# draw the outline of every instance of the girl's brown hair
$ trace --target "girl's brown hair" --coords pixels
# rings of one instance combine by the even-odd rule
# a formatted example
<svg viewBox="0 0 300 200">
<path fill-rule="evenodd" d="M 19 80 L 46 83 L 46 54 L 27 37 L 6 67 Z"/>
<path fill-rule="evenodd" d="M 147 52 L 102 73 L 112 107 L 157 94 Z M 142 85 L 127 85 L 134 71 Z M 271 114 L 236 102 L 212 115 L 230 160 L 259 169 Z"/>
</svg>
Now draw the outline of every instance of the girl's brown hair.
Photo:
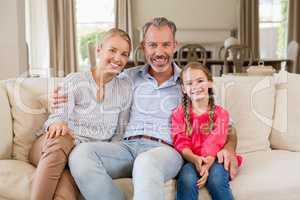
<svg viewBox="0 0 300 200">
<path fill-rule="evenodd" d="M 198 62 L 190 62 L 183 68 L 180 74 L 180 79 L 182 87 L 184 85 L 183 80 L 183 74 L 189 69 L 198 69 L 202 71 L 206 76 L 208 80 L 209 81 L 213 82 L 213 79 L 211 74 L 209 70 L 202 64 Z M 191 101 L 189 97 L 188 97 L 186 93 L 183 93 L 182 102 L 184 110 L 185 119 L 185 123 L 187 131 L 187 135 L 190 136 L 191 136 L 193 130 L 192 127 L 190 120 L 190 107 Z M 211 88 L 208 89 L 209 99 L 208 105 L 209 107 L 210 129 L 212 129 L 213 123 L 212 119 L 214 114 L 214 110 L 215 104 L 213 89 Z"/>
</svg>

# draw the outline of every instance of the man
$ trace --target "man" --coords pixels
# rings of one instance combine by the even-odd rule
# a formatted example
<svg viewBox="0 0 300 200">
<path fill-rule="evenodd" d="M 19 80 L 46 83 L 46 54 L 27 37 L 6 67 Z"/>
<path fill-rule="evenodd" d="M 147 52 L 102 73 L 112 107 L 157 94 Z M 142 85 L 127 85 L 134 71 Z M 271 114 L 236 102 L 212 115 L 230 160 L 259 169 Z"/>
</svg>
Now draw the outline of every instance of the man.
<svg viewBox="0 0 300 200">
<path fill-rule="evenodd" d="M 118 200 L 125 199 L 124 194 L 117 188 L 112 179 L 132 176 L 135 200 L 157 200 L 164 199 L 164 183 L 176 176 L 180 169 L 183 161 L 178 152 L 171 146 L 172 142 L 170 132 L 170 118 L 172 110 L 180 103 L 179 69 L 173 61 L 173 55 L 176 50 L 177 43 L 175 39 L 176 27 L 174 23 L 164 18 L 156 18 L 145 24 L 143 28 L 143 38 L 142 45 L 147 62 L 146 65 L 130 69 L 122 74 L 129 76 L 133 82 L 133 100 L 129 122 L 122 141 L 116 143 L 108 142 L 104 142 L 84 143 L 80 144 L 74 149 L 69 158 L 69 164 L 71 172 L 82 194 L 87 200 L 102 199 Z M 229 170 L 232 178 L 236 175 L 236 162 L 234 158 L 234 151 L 236 143 L 236 138 L 235 134 L 230 134 L 228 141 L 223 150 L 219 151 L 218 158 L 219 162 L 224 162 L 225 169 Z M 217 174 L 210 174 L 210 176 L 217 176 Z"/>
</svg>

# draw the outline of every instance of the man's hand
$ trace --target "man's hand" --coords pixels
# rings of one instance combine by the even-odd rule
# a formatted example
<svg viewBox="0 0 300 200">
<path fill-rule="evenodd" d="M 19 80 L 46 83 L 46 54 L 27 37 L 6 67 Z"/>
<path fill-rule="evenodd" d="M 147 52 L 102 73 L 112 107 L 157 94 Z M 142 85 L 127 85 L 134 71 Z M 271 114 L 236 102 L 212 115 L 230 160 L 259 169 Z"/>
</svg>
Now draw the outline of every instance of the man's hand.
<svg viewBox="0 0 300 200">
<path fill-rule="evenodd" d="M 225 170 L 229 171 L 231 179 L 232 180 L 236 177 L 238 168 L 237 159 L 236 161 L 235 152 L 233 151 L 229 151 L 228 149 L 224 148 L 218 152 L 217 155 L 218 161 L 219 163 L 223 163 L 224 165 Z"/>
<path fill-rule="evenodd" d="M 46 138 L 49 139 L 55 138 L 61 136 L 65 136 L 63 135 L 70 134 L 73 138 L 73 135 L 68 127 L 68 125 L 64 122 L 58 122 L 60 123 L 55 123 L 49 126 L 48 131 L 46 134 Z"/>
<path fill-rule="evenodd" d="M 62 89 L 63 88 L 59 87 L 57 88 L 53 91 L 53 93 L 50 106 L 50 113 L 55 112 L 55 110 L 61 107 L 61 104 L 66 103 L 68 101 L 67 96 L 67 95 L 60 94 Z"/>
</svg>

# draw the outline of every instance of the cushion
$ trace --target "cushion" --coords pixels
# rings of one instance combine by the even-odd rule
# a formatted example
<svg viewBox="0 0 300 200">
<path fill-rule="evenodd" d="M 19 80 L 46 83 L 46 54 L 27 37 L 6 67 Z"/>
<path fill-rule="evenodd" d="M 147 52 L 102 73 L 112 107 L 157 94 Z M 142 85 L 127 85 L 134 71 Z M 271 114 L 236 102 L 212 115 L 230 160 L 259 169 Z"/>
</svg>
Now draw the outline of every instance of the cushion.
<svg viewBox="0 0 300 200">
<path fill-rule="evenodd" d="M 0 84 L 0 122 L 1 120 L 0 127 L 0 159 L 7 159 L 11 158 L 12 150 L 13 137 L 12 126 L 12 122 L 11 118 L 10 107 L 7 95 L 6 89 L 5 89 L 3 81 L 1 81 Z"/>
<path fill-rule="evenodd" d="M 53 90 L 51 86 L 53 86 L 52 81 L 45 79 L 22 79 L 10 80 L 6 82 L 7 89 L 10 103 L 12 108 L 11 109 L 13 120 L 13 130 L 14 134 L 13 145 L 13 158 L 19 160 L 28 161 L 28 155 L 33 142 L 36 138 L 36 133 L 41 130 L 41 128 L 48 116 L 47 108 L 46 110 L 45 107 L 46 106 L 41 100 L 41 96 L 45 96 L 45 94 L 50 94 Z"/>
<path fill-rule="evenodd" d="M 114 181 L 117 185 L 125 194 L 127 200 L 132 200 L 133 194 L 133 187 L 132 182 L 130 178 L 124 178 L 122 179 L 115 179 Z M 174 200 L 176 195 L 176 182 L 173 178 L 173 180 L 170 180 L 165 183 L 165 200 Z M 211 200 L 210 196 L 206 188 L 202 188 L 199 193 L 199 200 Z"/>
<path fill-rule="evenodd" d="M 298 200 L 300 195 L 300 186 L 299 182 L 300 178 L 299 168 L 300 164 L 300 152 L 294 152 L 277 150 L 276 150 L 262 152 L 262 151 L 244 154 L 245 159 L 244 164 L 240 170 L 236 178 L 230 183 L 235 199 L 242 200 L 250 200 L 254 199 L 265 200 Z"/>
<path fill-rule="evenodd" d="M 0 198 L 6 198 L 10 200 L 26 200 L 30 199 L 31 184 L 33 179 L 33 176 L 35 171 L 35 167 L 29 164 L 22 161 L 12 160 L 0 160 Z M 133 195 L 133 189 L 132 182 L 130 178 L 124 178 L 120 179 L 115 179 L 114 181 L 118 188 L 120 188 L 125 194 L 127 200 L 131 200 Z M 171 200 L 175 199 L 175 180 L 169 180 L 165 185 L 165 200 Z M 204 196 L 208 195 L 207 189 L 202 189 L 205 191 Z M 78 199 L 85 200 L 81 195 Z M 200 198 L 206 200 L 210 200 L 210 198 Z"/>
<path fill-rule="evenodd" d="M 237 133 L 238 140 L 237 149 L 237 153 L 245 153 L 249 152 L 270 150 L 270 146 L 269 137 L 271 130 L 274 107 L 274 101 L 275 89 L 273 77 L 251 76 L 230 76 L 228 75 L 215 80 L 215 89 L 218 100 L 219 103 L 228 110 L 230 115 L 233 120 Z"/>
<path fill-rule="evenodd" d="M 270 138 L 271 147 L 275 149 L 280 149 L 294 151 L 300 151 L 300 134 L 299 129 L 300 109 L 299 105 L 300 99 L 300 91 L 299 87 L 300 83 L 300 74 L 295 74 L 289 73 L 285 71 L 281 71 L 276 77 L 276 97 L 274 118 L 272 130 Z"/>
<path fill-rule="evenodd" d="M 292 200 L 298 200 L 300 195 L 300 184 L 299 186 L 300 175 L 298 172 L 298 167 L 300 164 L 300 153 L 280 150 L 264 151 L 260 151 L 251 153 L 244 154 L 245 160 L 244 164 L 240 170 L 238 176 L 232 181 L 230 183 L 235 199 L 242 200 L 256 199 L 267 200 L 275 199 L 278 200 L 283 200 L 287 199 Z M 21 161 L 13 160 L 0 160 L 0 199 L 20 200 L 29 199 L 31 183 L 35 168 L 31 165 Z M 122 189 L 126 194 L 127 200 L 132 199 L 133 190 L 131 180 L 130 178 L 114 180 L 118 187 Z M 165 185 L 165 200 L 173 200 L 175 196 L 175 180 L 170 180 Z M 206 189 L 204 188 L 200 190 L 199 199 L 204 200 L 211 200 Z"/>
<path fill-rule="evenodd" d="M 6 199 L 13 200 L 26 200 L 30 199 L 30 189 L 33 175 L 35 168 L 31 165 L 27 163 L 21 161 L 15 160 L 0 160 L 0 196 Z"/>
</svg>

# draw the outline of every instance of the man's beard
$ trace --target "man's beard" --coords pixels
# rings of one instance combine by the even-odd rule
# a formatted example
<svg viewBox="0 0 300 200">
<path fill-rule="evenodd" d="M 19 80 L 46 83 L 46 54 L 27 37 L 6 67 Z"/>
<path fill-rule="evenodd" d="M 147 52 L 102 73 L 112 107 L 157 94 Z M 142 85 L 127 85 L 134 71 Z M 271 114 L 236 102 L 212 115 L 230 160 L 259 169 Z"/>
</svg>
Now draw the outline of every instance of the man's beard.
<svg viewBox="0 0 300 200">
<path fill-rule="evenodd" d="M 163 72 L 167 70 L 169 65 L 170 65 L 170 56 L 166 54 L 164 55 L 158 55 L 150 57 L 151 64 L 153 68 L 156 72 Z"/>
</svg>

